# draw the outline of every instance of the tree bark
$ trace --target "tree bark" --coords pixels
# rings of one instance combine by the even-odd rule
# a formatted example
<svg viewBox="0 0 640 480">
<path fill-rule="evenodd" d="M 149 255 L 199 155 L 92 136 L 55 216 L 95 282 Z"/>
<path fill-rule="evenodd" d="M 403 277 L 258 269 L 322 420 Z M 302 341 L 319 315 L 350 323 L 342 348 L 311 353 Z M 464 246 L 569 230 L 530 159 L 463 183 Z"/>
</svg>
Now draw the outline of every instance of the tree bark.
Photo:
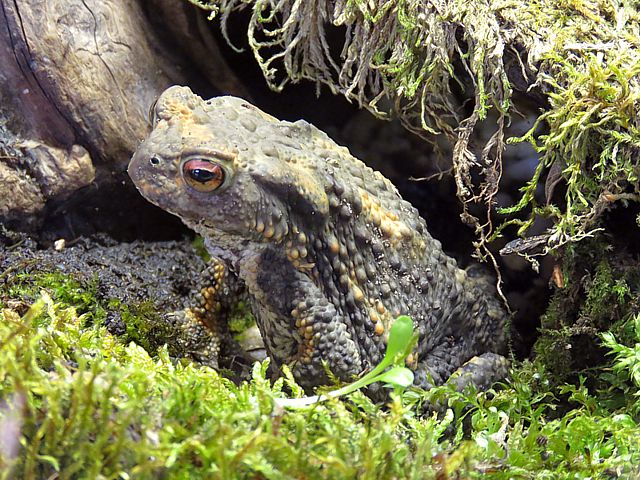
<svg viewBox="0 0 640 480">
<path fill-rule="evenodd" d="M 15 220 L 21 226 L 36 223 L 47 201 L 64 197 L 91 183 L 123 172 L 133 151 L 149 130 L 148 112 L 155 99 L 168 85 L 186 83 L 199 86 L 209 94 L 225 91 L 241 95 L 240 84 L 229 71 L 208 32 L 199 27 L 199 14 L 188 4 L 171 0 L 0 0 L 0 180 L 0 220 Z"/>
</svg>

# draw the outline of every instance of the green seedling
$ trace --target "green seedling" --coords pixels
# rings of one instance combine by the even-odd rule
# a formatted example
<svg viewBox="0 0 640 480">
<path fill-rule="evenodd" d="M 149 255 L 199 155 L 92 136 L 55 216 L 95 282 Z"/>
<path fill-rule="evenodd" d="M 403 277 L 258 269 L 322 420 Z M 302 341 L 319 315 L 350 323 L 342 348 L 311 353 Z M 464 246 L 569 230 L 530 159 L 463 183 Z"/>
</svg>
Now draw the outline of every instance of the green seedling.
<svg viewBox="0 0 640 480">
<path fill-rule="evenodd" d="M 382 361 L 368 373 L 356 381 L 340 388 L 324 394 L 292 399 L 276 399 L 276 405 L 281 407 L 298 408 L 308 406 L 332 398 L 348 394 L 376 382 L 383 382 L 397 388 L 405 388 L 412 385 L 414 377 L 413 372 L 404 366 L 404 361 L 411 351 L 415 344 L 416 338 L 413 333 L 413 323 L 411 318 L 403 315 L 398 317 L 391 327 L 389 334 L 385 355 Z"/>
</svg>

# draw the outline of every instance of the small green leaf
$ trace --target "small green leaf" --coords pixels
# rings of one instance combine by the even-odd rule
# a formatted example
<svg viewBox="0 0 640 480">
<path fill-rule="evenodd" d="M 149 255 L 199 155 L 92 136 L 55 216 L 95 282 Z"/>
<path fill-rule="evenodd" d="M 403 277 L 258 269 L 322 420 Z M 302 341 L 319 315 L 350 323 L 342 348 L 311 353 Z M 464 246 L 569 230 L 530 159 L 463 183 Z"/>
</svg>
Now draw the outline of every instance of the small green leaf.
<svg viewBox="0 0 640 480">
<path fill-rule="evenodd" d="M 413 335 L 413 321 L 409 316 L 401 315 L 396 320 L 390 328 L 386 352 L 382 363 L 398 361 L 398 356 L 407 355 L 406 349 L 411 343 Z"/>
<path fill-rule="evenodd" d="M 409 369 L 405 367 L 396 366 L 383 373 L 374 379 L 373 381 L 384 382 L 393 386 L 394 387 L 407 388 L 413 384 L 414 376 L 413 372 Z"/>
<path fill-rule="evenodd" d="M 50 464 L 55 471 L 58 472 L 60 471 L 60 465 L 58 459 L 50 455 L 36 455 L 36 459 L 37 458 L 43 462 Z"/>
</svg>

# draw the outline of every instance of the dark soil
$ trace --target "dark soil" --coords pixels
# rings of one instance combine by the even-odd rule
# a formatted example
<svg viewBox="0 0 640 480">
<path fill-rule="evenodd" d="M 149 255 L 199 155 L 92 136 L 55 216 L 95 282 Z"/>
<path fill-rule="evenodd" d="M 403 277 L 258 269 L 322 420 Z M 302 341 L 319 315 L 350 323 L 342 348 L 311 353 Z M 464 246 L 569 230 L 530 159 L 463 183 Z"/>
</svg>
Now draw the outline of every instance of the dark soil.
<svg viewBox="0 0 640 480">
<path fill-rule="evenodd" d="M 81 287 L 95 290 L 96 299 L 107 311 L 106 326 L 112 333 L 121 334 L 125 331 L 118 305 L 151 302 L 158 312 L 169 312 L 183 308 L 192 290 L 196 287 L 204 262 L 195 252 L 189 239 L 179 241 L 122 243 L 103 235 L 95 235 L 89 238 L 81 238 L 58 252 L 53 248 L 41 249 L 34 240 L 24 235 L 3 231 L 0 235 L 0 285 L 6 287 L 26 276 L 48 272 L 59 272 L 77 281 Z"/>
</svg>

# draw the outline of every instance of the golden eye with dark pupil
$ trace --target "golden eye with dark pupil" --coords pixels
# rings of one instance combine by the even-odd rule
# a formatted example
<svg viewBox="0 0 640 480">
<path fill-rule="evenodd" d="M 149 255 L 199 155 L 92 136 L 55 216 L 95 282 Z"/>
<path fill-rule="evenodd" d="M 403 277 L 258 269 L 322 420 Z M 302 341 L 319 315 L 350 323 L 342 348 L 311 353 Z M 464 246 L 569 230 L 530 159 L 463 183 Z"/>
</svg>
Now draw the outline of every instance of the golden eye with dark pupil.
<svg viewBox="0 0 640 480">
<path fill-rule="evenodd" d="M 197 159 L 193 159 L 184 163 L 182 168 L 183 172 L 183 177 L 186 183 L 192 188 L 198 191 L 205 192 L 214 191 L 224 183 L 225 175 L 224 169 L 218 164 L 205 160 Z"/>
</svg>

